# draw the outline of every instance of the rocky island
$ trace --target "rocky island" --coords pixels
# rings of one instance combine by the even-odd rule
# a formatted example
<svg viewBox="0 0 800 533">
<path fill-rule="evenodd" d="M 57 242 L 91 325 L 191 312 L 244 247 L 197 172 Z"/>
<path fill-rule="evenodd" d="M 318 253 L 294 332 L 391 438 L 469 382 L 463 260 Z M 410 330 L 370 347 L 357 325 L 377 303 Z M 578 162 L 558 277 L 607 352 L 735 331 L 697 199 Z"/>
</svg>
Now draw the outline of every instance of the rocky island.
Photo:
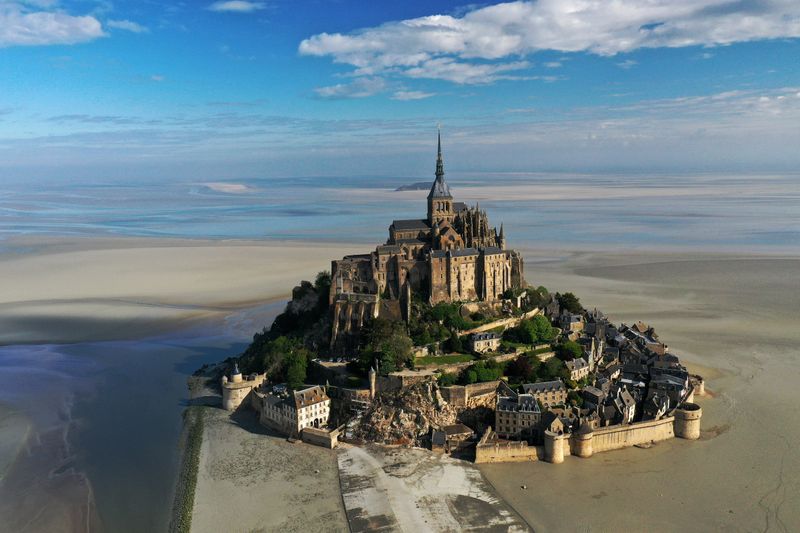
<svg viewBox="0 0 800 533">
<path fill-rule="evenodd" d="M 254 413 L 259 426 L 294 441 L 330 448 L 369 446 L 417 448 L 476 463 L 543 460 L 557 465 L 570 456 L 587 458 L 597 453 L 632 446 L 645 448 L 672 437 L 698 439 L 702 410 L 693 400 L 705 393 L 703 377 L 691 375 L 649 324 L 614 324 L 598 309 L 585 309 L 574 293 L 554 293 L 526 281 L 522 255 L 507 246 L 504 226 L 491 226 L 486 210 L 455 201 L 445 177 L 440 135 L 438 143 L 435 178 L 427 198 L 427 217 L 391 222 L 387 241 L 370 252 L 333 260 L 330 269 L 292 289 L 292 299 L 269 327 L 260 332 L 243 354 L 197 372 L 193 385 L 208 383 L 219 392 L 225 411 Z M 352 530 L 368 529 L 364 509 L 349 505 L 347 480 L 352 459 L 339 455 L 340 480 L 349 524 Z"/>
</svg>

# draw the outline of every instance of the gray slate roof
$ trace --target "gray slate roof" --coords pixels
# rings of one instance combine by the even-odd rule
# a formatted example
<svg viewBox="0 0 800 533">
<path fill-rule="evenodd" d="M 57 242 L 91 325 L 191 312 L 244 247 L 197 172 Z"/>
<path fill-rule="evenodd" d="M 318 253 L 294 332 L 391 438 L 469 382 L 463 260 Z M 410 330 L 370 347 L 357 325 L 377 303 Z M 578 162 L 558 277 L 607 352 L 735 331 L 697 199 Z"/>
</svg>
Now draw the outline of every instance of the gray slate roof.
<svg viewBox="0 0 800 533">
<path fill-rule="evenodd" d="M 434 182 L 431 189 L 428 198 L 453 198 L 449 188 L 442 175 L 441 179 L 437 178 Z"/>
<path fill-rule="evenodd" d="M 427 220 L 421 219 L 410 219 L 406 220 L 394 220 L 392 224 L 396 230 L 426 230 L 430 229 Z"/>
</svg>

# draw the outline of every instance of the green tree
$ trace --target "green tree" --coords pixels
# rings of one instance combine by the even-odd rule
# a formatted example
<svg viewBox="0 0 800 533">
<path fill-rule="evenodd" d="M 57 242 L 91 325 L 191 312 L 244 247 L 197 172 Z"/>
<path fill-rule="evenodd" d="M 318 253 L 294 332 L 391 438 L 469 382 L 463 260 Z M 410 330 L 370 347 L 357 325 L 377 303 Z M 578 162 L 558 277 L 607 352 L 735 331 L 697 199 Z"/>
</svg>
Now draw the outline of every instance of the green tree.
<svg viewBox="0 0 800 533">
<path fill-rule="evenodd" d="M 296 350 L 289 353 L 285 358 L 286 368 L 285 372 L 286 376 L 286 382 L 288 387 L 294 390 L 300 389 L 305 382 L 307 369 L 307 358 L 304 350 Z"/>
<path fill-rule="evenodd" d="M 362 330 L 361 337 L 360 358 L 362 369 L 366 370 L 377 361 L 382 371 L 389 372 L 413 366 L 413 356 L 411 352 L 413 345 L 411 339 L 407 334 L 404 322 L 376 318 L 369 322 Z"/>
<path fill-rule="evenodd" d="M 583 356 L 583 347 L 575 341 L 566 341 L 557 345 L 554 350 L 556 357 L 564 361 L 569 361 Z"/>
<path fill-rule="evenodd" d="M 452 352 L 456 352 L 459 353 L 464 351 L 463 344 L 461 339 L 455 331 L 450 331 L 450 337 L 447 342 L 447 349 Z"/>
<path fill-rule="evenodd" d="M 542 315 L 536 315 L 531 319 L 532 331 L 532 336 L 535 337 L 534 343 L 538 344 L 551 342 L 555 336 L 555 328 L 553 328 L 548 319 Z"/>
<path fill-rule="evenodd" d="M 538 377 L 544 381 L 559 379 L 565 380 L 569 378 L 569 373 L 563 361 L 555 357 L 551 357 L 542 365 L 538 368 Z"/>
<path fill-rule="evenodd" d="M 438 379 L 439 385 L 444 387 L 453 385 L 457 382 L 458 376 L 452 373 L 442 373 Z"/>
<path fill-rule="evenodd" d="M 525 382 L 530 382 L 535 380 L 538 366 L 534 366 L 531 358 L 525 355 L 520 355 L 509 364 L 507 370 L 507 375 L 519 378 L 520 381 Z M 538 363 L 538 358 L 536 360 Z"/>
<path fill-rule="evenodd" d="M 580 395 L 577 390 L 569 390 L 567 398 L 568 402 L 578 407 L 582 407 L 584 402 L 583 398 Z"/>
<path fill-rule="evenodd" d="M 566 293 L 557 295 L 557 297 L 559 304 L 562 309 L 565 309 L 571 313 L 580 313 L 584 310 L 578 298 L 571 292 Z"/>
</svg>

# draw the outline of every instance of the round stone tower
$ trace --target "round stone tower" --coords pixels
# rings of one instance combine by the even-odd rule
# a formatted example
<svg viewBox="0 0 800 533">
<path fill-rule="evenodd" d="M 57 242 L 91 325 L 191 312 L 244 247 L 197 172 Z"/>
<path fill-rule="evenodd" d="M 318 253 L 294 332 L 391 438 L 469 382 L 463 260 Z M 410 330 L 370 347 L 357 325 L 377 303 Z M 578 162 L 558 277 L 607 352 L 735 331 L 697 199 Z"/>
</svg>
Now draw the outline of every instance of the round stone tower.
<svg viewBox="0 0 800 533">
<path fill-rule="evenodd" d="M 223 376 L 221 382 L 223 408 L 230 411 L 236 410 L 242 403 L 252 389 L 260 385 L 264 380 L 265 374 L 250 376 L 252 377 L 245 381 L 236 363 L 230 377 Z"/>
<path fill-rule="evenodd" d="M 692 403 L 683 403 L 675 410 L 674 415 L 675 419 L 674 424 L 674 432 L 677 437 L 692 440 L 697 440 L 700 436 L 700 420 L 702 416 L 702 410 L 699 405 Z"/>
<path fill-rule="evenodd" d="M 566 444 L 567 436 L 549 431 L 545 431 L 544 436 L 544 457 L 545 461 L 555 464 L 563 463 L 564 459 L 564 452 Z"/>
<path fill-rule="evenodd" d="M 578 431 L 573 434 L 574 449 L 572 450 L 572 454 L 583 458 L 587 458 L 593 456 L 593 430 L 589 424 L 583 423 L 578 430 Z"/>
</svg>

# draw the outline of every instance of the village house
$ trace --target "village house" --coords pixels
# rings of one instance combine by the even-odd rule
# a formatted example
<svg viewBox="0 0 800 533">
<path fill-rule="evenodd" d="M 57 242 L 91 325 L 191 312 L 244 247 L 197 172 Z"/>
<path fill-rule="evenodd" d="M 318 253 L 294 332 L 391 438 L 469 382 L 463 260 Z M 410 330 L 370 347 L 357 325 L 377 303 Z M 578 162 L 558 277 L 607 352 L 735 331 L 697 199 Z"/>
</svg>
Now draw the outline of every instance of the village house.
<svg viewBox="0 0 800 533">
<path fill-rule="evenodd" d="M 568 311 L 564 311 L 560 318 L 560 326 L 563 331 L 569 333 L 578 333 L 584 330 L 585 323 L 583 315 L 570 313 Z"/>
<path fill-rule="evenodd" d="M 323 387 L 315 386 L 290 393 L 283 390 L 268 388 L 254 391 L 258 402 L 260 402 L 260 422 L 264 425 L 290 435 L 297 435 L 305 428 L 322 428 L 327 425 L 330 412 L 330 399 Z"/>
<path fill-rule="evenodd" d="M 557 405 L 562 405 L 566 402 L 567 396 L 567 390 L 564 384 L 561 380 L 548 381 L 522 385 L 525 394 L 533 396 L 542 406 L 546 408 Z"/>
<path fill-rule="evenodd" d="M 495 413 L 495 419 L 496 432 L 499 437 L 509 439 L 529 439 L 535 437 L 541 420 L 541 410 L 535 398 L 529 394 L 515 394 L 504 396 L 498 394 L 497 405 Z"/>
<path fill-rule="evenodd" d="M 585 359 L 581 358 L 577 358 L 572 360 L 565 363 L 565 365 L 570 373 L 570 378 L 574 381 L 578 381 L 588 376 L 590 369 L 589 363 Z"/>
<path fill-rule="evenodd" d="M 473 352 L 477 353 L 496 352 L 500 346 L 501 338 L 497 333 L 488 332 L 486 333 L 475 333 L 470 336 L 470 348 Z"/>
</svg>

